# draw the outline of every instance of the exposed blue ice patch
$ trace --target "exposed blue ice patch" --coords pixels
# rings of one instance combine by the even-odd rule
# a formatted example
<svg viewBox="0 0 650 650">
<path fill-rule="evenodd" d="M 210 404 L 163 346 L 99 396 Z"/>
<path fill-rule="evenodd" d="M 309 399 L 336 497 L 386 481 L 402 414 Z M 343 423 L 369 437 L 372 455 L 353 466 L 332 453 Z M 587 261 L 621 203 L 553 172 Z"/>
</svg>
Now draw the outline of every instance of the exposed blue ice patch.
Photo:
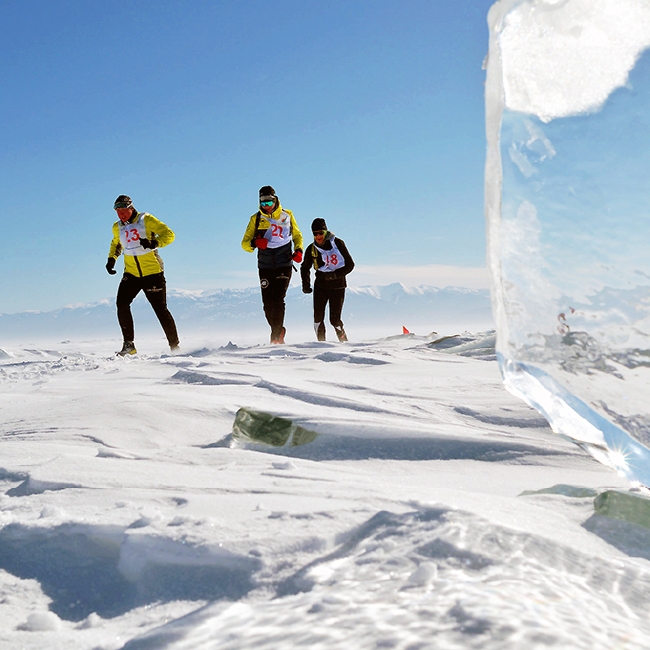
<svg viewBox="0 0 650 650">
<path fill-rule="evenodd" d="M 293 423 L 290 419 L 284 418 L 267 413 L 247 408 L 240 408 L 237 413 L 233 425 L 233 439 L 247 442 L 262 443 L 277 447 L 288 446 L 299 446 L 313 442 L 318 434 Z"/>
<path fill-rule="evenodd" d="M 602 493 L 594 501 L 594 515 L 584 522 L 583 527 L 629 557 L 638 557 L 650 561 L 650 529 L 647 503 L 639 504 L 626 503 L 628 498 L 632 499 L 641 495 L 615 490 Z"/>
<path fill-rule="evenodd" d="M 594 501 L 594 509 L 597 514 L 629 522 L 646 528 L 650 528 L 650 496 L 621 490 L 608 490 L 599 494 Z"/>
</svg>

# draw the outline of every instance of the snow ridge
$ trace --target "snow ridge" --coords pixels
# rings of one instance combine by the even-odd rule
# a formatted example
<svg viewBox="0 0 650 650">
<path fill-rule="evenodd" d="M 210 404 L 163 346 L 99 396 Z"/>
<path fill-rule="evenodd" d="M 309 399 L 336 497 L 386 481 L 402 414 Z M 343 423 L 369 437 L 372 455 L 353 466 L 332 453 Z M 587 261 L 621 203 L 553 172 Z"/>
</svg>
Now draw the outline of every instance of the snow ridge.
<svg viewBox="0 0 650 650">
<path fill-rule="evenodd" d="M 7 358 L 0 361 L 0 444 L 0 645 L 7 649 L 83 650 L 296 647 L 348 648 L 405 647 L 495 648 L 518 647 L 647 647 L 650 630 L 644 610 L 649 594 L 650 529 L 595 512 L 594 498 L 627 484 L 576 446 L 555 435 L 531 408 L 504 392 L 488 332 L 443 337 L 407 335 L 343 344 L 309 342 L 275 346 L 201 339 L 176 356 L 142 353 L 131 359 L 116 359 L 111 341 L 5 348 Z M 276 437 L 274 445 L 234 435 L 235 415 L 246 406 L 283 422 L 300 435 Z"/>
</svg>

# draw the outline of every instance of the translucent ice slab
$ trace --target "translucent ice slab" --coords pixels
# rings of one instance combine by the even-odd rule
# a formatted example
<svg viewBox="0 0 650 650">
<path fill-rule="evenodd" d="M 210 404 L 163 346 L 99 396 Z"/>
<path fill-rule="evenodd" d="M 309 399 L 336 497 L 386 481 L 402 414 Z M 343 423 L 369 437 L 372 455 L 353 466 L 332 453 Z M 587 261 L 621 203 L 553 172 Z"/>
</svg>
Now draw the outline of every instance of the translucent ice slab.
<svg viewBox="0 0 650 650">
<path fill-rule="evenodd" d="M 488 147 L 486 170 L 486 213 L 488 225 L 488 255 L 493 283 L 493 305 L 497 326 L 497 352 L 506 387 L 544 413 L 555 431 L 570 437 L 628 478 L 650 486 L 650 49 L 650 3 L 645 0 L 500 0 L 489 12 L 490 44 L 487 67 L 486 108 Z"/>
</svg>

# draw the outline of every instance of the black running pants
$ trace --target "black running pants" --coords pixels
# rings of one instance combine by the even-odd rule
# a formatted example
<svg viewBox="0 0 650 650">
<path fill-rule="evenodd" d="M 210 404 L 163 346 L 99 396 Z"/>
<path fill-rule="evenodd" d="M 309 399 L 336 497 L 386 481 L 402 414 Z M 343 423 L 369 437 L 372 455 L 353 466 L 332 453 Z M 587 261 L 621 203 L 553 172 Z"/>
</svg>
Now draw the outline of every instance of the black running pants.
<svg viewBox="0 0 650 650">
<path fill-rule="evenodd" d="M 328 288 L 326 283 L 315 283 L 313 293 L 314 321 L 315 325 L 322 323 L 322 331 L 324 336 L 324 328 L 325 312 L 327 304 L 329 303 L 329 319 L 332 326 L 336 328 L 344 326 L 341 320 L 342 311 L 345 295 L 345 287 L 336 288 L 332 289 Z"/>
<path fill-rule="evenodd" d="M 118 320 L 125 341 L 134 341 L 134 325 L 131 310 L 131 304 L 140 291 L 143 290 L 148 301 L 152 307 L 165 333 L 170 347 L 178 347 L 179 341 L 175 322 L 167 306 L 166 297 L 166 281 L 163 273 L 148 275 L 141 278 L 125 273 L 120 283 L 117 294 L 116 303 Z"/>
<path fill-rule="evenodd" d="M 259 275 L 263 306 L 265 316 L 271 328 L 271 340 L 275 340 L 280 338 L 285 316 L 285 297 L 291 278 L 292 266 L 273 269 L 259 269 Z"/>
</svg>

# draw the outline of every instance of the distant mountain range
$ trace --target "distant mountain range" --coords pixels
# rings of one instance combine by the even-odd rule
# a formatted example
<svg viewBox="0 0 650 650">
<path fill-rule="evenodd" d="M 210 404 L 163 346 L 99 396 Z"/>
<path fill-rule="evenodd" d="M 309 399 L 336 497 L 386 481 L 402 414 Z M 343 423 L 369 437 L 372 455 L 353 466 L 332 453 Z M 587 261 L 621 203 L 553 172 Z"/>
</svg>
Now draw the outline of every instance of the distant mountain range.
<svg viewBox="0 0 650 650">
<path fill-rule="evenodd" d="M 363 329 L 374 333 L 384 331 L 386 335 L 400 333 L 405 325 L 410 331 L 424 334 L 452 327 L 461 330 L 476 331 L 493 328 L 489 291 L 450 287 L 443 289 L 429 286 L 409 287 L 396 283 L 386 286 L 347 288 L 343 319 L 349 329 Z M 230 332 L 257 330 L 266 331 L 267 327 L 262 311 L 260 293 L 257 287 L 238 290 L 230 289 L 206 291 L 168 290 L 168 304 L 181 332 L 219 331 Z M 92 304 L 65 307 L 47 312 L 22 312 L 14 314 L 0 314 L 0 340 L 30 337 L 53 336 L 66 338 L 72 336 L 113 336 L 118 332 L 115 311 L 114 297 Z M 288 290 L 286 323 L 288 328 L 312 329 L 312 296 L 303 294 L 299 286 Z M 145 298 L 141 294 L 132 305 L 138 335 L 159 330 L 159 326 Z"/>
</svg>

